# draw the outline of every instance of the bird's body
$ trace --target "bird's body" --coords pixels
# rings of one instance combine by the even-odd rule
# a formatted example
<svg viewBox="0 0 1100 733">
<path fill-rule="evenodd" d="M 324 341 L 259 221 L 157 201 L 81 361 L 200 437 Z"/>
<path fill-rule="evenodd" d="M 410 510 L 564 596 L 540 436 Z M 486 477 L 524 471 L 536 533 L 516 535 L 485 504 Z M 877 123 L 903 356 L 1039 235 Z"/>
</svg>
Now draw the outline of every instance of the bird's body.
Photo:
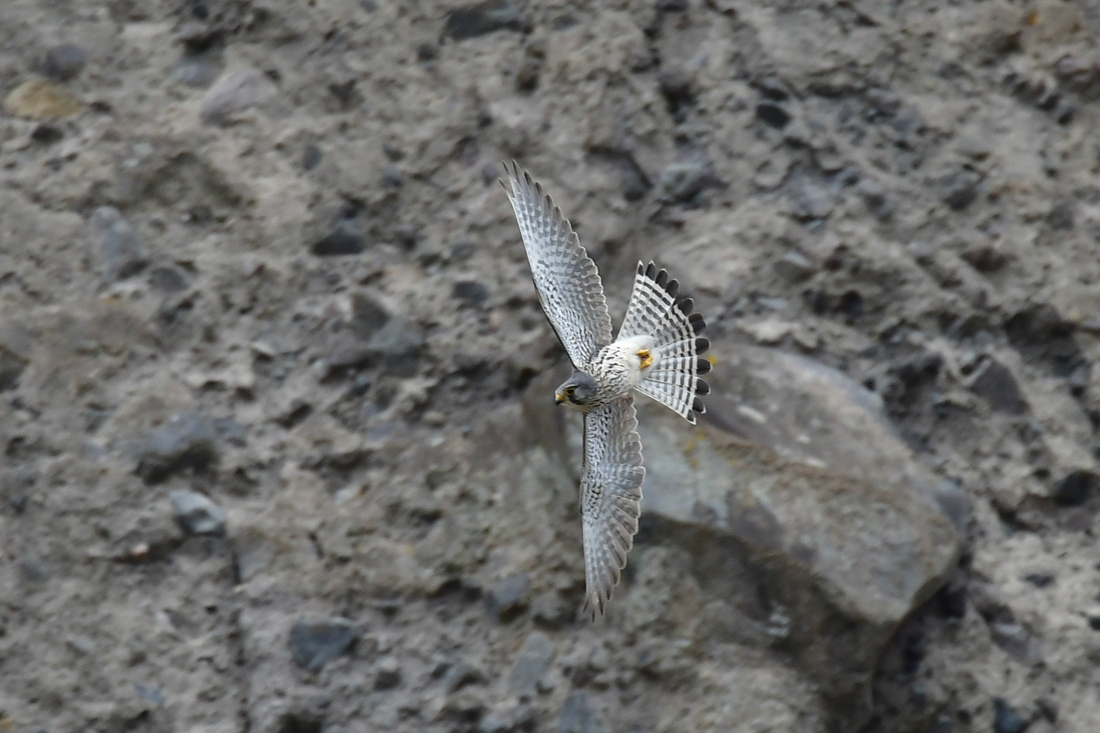
<svg viewBox="0 0 1100 733">
<path fill-rule="evenodd" d="M 646 371 L 653 366 L 652 352 L 653 338 L 646 335 L 638 335 L 616 341 L 602 348 L 592 357 L 588 363 L 579 367 L 577 371 L 591 376 L 599 386 L 599 393 L 582 404 L 577 404 L 565 399 L 559 401 L 585 413 L 612 400 L 628 395 L 639 385 Z"/>
<path fill-rule="evenodd" d="M 710 370 L 710 362 L 700 356 L 710 344 L 699 335 L 705 326 L 702 316 L 692 312 L 693 301 L 678 297 L 678 283 L 653 264 L 638 263 L 632 296 L 617 337 L 612 339 L 611 322 L 598 272 L 569 224 L 542 189 L 513 163 L 507 170 L 510 186 L 505 186 L 520 229 L 540 303 L 574 366 L 574 374 L 556 390 L 555 400 L 584 413 L 584 468 L 581 481 L 581 506 L 586 578 L 586 605 L 594 615 L 602 614 L 627 560 L 638 525 L 644 469 L 633 401 L 636 390 L 656 400 L 694 424 L 697 415 L 706 411 L 699 396 L 710 392 L 707 383 L 699 377 Z"/>
</svg>

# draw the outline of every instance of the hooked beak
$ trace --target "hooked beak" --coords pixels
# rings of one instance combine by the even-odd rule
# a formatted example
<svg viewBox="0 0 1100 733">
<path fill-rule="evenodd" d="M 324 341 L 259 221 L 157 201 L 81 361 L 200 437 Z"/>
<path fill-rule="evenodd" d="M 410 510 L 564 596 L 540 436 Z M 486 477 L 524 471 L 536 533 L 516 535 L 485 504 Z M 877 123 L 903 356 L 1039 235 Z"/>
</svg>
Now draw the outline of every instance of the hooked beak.
<svg viewBox="0 0 1100 733">
<path fill-rule="evenodd" d="M 557 393 L 556 395 L 555 393 L 555 405 L 559 405 L 563 404 L 565 400 L 561 393 Z"/>
</svg>

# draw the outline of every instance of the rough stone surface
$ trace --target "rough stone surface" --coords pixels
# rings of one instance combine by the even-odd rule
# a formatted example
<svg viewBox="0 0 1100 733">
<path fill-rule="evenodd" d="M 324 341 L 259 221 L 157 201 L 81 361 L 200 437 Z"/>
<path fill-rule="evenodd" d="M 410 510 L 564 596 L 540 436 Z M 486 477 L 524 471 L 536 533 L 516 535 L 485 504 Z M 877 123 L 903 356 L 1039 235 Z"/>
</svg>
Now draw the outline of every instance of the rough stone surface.
<svg viewBox="0 0 1100 733">
<path fill-rule="evenodd" d="M 588 693 L 582 690 L 571 693 L 563 705 L 556 729 L 559 733 L 603 733 L 606 729 L 601 717 L 597 711 L 592 708 L 590 697 Z"/>
<path fill-rule="evenodd" d="M 229 123 L 243 112 L 263 104 L 276 94 L 276 88 L 259 70 L 248 68 L 230 70 L 214 83 L 207 92 L 203 101 L 200 114 L 203 121 L 209 124 L 222 125 Z"/>
<path fill-rule="evenodd" d="M 290 629 L 289 642 L 290 652 L 297 663 L 311 671 L 318 671 L 331 660 L 350 651 L 356 642 L 358 635 L 351 623 L 343 619 L 328 619 L 330 620 L 312 621 L 300 620 Z M 386 680 L 392 681 L 392 674 L 380 671 Z"/>
<path fill-rule="evenodd" d="M 31 336 L 24 326 L 15 322 L 11 322 L 0 325 L 0 392 L 14 388 L 30 360 L 31 345 Z"/>
<path fill-rule="evenodd" d="M 995 409 L 1012 414 L 1019 414 L 1027 408 L 1012 372 L 1004 365 L 992 358 L 986 358 L 975 370 L 966 383 L 971 390 L 986 400 Z"/>
<path fill-rule="evenodd" d="M 202 469 L 216 462 L 218 454 L 217 435 L 213 427 L 203 416 L 189 412 L 181 412 L 172 415 L 161 425 L 150 431 L 139 443 L 135 451 L 137 464 L 135 472 L 148 483 L 159 483 L 177 472 L 191 468 Z"/>
<path fill-rule="evenodd" d="M 43 56 L 40 66 L 43 74 L 57 81 L 65 82 L 76 78 L 84 68 L 86 61 L 86 53 L 80 46 L 72 43 L 62 43 L 50 47 Z"/>
<path fill-rule="evenodd" d="M 530 634 L 524 642 L 518 653 L 508 679 L 508 686 L 511 691 L 520 695 L 530 695 L 534 693 L 550 666 L 555 652 L 553 642 L 543 633 L 537 631 Z"/>
<path fill-rule="evenodd" d="M 639 543 L 674 547 L 695 558 L 689 567 L 701 592 L 691 613 L 707 617 L 707 623 L 736 627 L 744 614 L 763 631 L 757 640 L 765 646 L 780 642 L 798 655 L 804 667 L 835 699 L 866 701 L 878 656 L 901 622 L 944 584 L 959 555 L 959 528 L 967 522 L 966 499 L 924 468 L 895 434 L 879 406 L 880 398 L 840 373 L 805 358 L 744 345 L 711 347 L 723 369 L 707 376 L 715 391 L 708 401 L 709 430 L 689 431 L 664 409 L 648 402 L 640 406 L 641 434 L 648 462 L 642 514 L 648 519 Z M 853 649 L 838 659 L 825 629 L 842 629 Z M 647 617 L 655 609 L 637 610 L 629 610 Z"/>
<path fill-rule="evenodd" d="M 490 604 L 495 614 L 502 620 L 508 620 L 514 617 L 525 609 L 529 603 L 530 581 L 526 574 L 520 574 L 503 579 L 493 586 L 490 596 Z"/>
<path fill-rule="evenodd" d="M 4 108 L 10 115 L 30 119 L 53 119 L 74 117 L 84 112 L 84 104 L 70 91 L 54 82 L 38 78 L 32 78 L 17 87 L 8 94 L 4 102 Z"/>
<path fill-rule="evenodd" d="M 223 510 L 208 497 L 196 492 L 177 490 L 171 492 L 169 496 L 175 515 L 176 521 L 187 533 L 195 535 L 218 535 L 224 533 L 226 525 L 226 518 Z"/>
<path fill-rule="evenodd" d="M 0 729 L 255 731 L 556 731 L 565 710 L 586 710 L 609 731 L 992 732 L 1000 699 L 1036 732 L 1091 731 L 1100 718 L 1096 538 L 1100 516 L 1100 276 L 1096 130 L 1100 128 L 1099 18 L 1088 2 L 985 0 L 834 3 L 668 0 L 618 2 L 117 0 L 77 3 L 0 1 L 0 649 Z M 644 407 L 647 511 L 607 617 L 594 626 L 580 614 L 584 590 L 577 494 L 580 422 L 552 406 L 552 390 L 570 368 L 538 305 L 513 216 L 496 179 L 511 158 L 533 171 L 568 216 L 603 274 L 612 317 L 621 318 L 638 259 L 666 266 L 706 318 L 715 358 L 708 416 L 698 427 Z M 190 537 L 177 526 L 169 498 L 175 490 L 210 496 L 225 513 L 225 533 Z M 288 644 L 294 623 L 339 621 L 332 655 L 317 670 Z M 113 208 L 145 247 L 114 258 L 90 220 L 104 207 Z M 502 580 L 526 576 L 525 609 L 502 622 L 492 603 Z M 538 632 L 547 642 L 520 695 L 509 684 L 525 642 Z M 171 416 L 201 416 L 193 432 Z"/>
<path fill-rule="evenodd" d="M 108 282 L 124 279 L 136 274 L 146 267 L 149 261 L 148 249 L 139 235 L 116 208 L 107 206 L 96 209 L 90 220 L 90 226 L 99 238 L 101 266 L 104 280 Z"/>
<path fill-rule="evenodd" d="M 488 0 L 484 2 L 467 5 L 453 9 L 447 13 L 444 28 L 444 34 L 456 40 L 468 39 L 502 30 L 521 30 L 523 26 L 518 8 L 512 3 L 505 0 Z"/>
</svg>

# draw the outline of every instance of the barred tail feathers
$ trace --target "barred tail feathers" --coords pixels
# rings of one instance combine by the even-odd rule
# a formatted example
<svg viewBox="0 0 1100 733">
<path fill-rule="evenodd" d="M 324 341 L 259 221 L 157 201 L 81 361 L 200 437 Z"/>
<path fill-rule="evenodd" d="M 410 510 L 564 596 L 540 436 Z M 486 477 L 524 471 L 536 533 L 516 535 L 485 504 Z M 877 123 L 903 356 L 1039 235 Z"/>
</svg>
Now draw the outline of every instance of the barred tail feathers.
<svg viewBox="0 0 1100 733">
<path fill-rule="evenodd" d="M 694 424 L 697 415 L 706 412 L 700 396 L 709 394 L 709 385 L 700 376 L 710 371 L 711 363 L 701 356 L 709 346 L 709 341 L 699 335 L 706 328 L 702 315 L 694 312 L 692 299 L 678 297 L 679 285 L 664 269 L 658 270 L 652 261 L 647 265 L 639 261 L 632 294 L 618 338 L 646 335 L 655 339 L 652 349 L 653 365 L 644 370 L 642 379 L 636 390 L 663 404 Z"/>
</svg>

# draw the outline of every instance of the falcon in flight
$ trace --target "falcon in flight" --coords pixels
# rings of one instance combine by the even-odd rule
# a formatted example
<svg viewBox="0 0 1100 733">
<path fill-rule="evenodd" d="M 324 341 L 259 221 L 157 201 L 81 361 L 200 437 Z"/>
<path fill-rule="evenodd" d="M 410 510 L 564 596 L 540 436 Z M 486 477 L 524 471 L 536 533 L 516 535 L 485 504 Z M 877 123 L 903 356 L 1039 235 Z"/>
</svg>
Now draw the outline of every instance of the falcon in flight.
<svg viewBox="0 0 1100 733">
<path fill-rule="evenodd" d="M 622 572 L 638 526 L 644 470 L 633 395 L 635 390 L 659 402 L 694 424 L 697 415 L 706 412 L 700 396 L 710 393 L 708 384 L 699 377 L 709 371 L 711 363 L 702 356 L 710 342 L 699 335 L 706 325 L 689 298 L 678 298 L 678 283 L 653 264 L 638 263 L 632 295 L 617 337 L 612 339 L 612 326 L 599 273 L 571 226 L 541 187 L 514 163 L 504 165 L 511 186 L 503 183 L 517 220 L 541 306 L 573 364 L 573 374 L 556 390 L 555 401 L 584 413 L 583 471 L 580 485 L 586 582 L 585 608 L 594 617 L 602 615 Z"/>
</svg>

